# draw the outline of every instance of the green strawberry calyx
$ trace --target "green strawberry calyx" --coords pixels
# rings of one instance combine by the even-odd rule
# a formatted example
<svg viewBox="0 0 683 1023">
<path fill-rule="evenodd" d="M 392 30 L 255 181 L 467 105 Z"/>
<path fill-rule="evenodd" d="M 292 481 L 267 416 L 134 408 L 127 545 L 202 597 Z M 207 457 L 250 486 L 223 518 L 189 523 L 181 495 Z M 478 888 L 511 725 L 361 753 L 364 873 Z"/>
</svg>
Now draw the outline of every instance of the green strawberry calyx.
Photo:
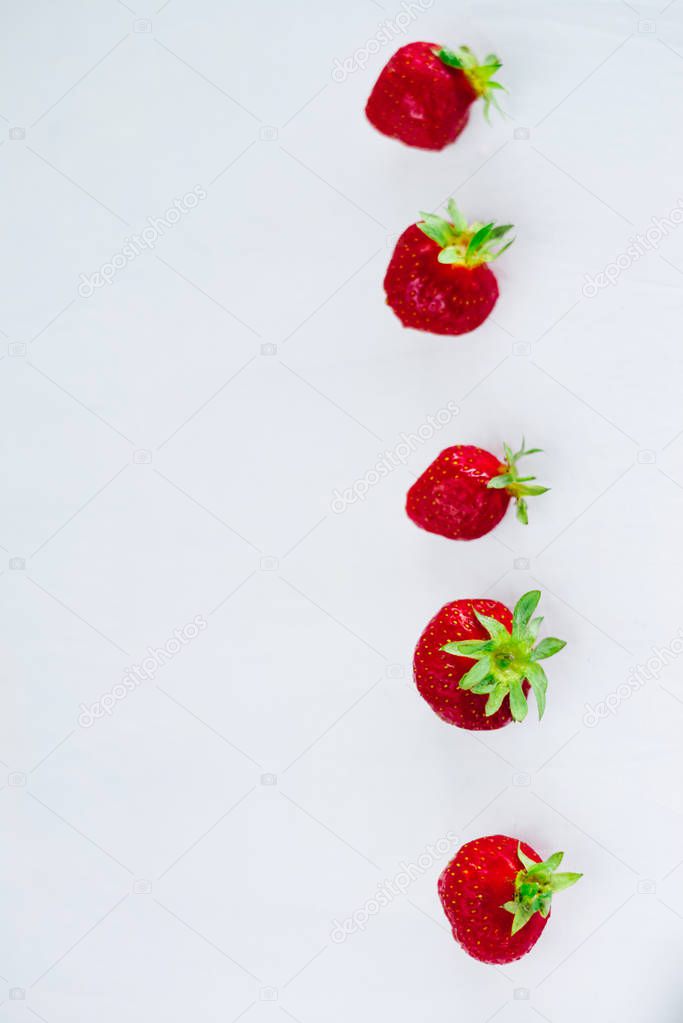
<svg viewBox="0 0 683 1023">
<path fill-rule="evenodd" d="M 501 113 L 503 113 L 497 101 L 496 92 L 501 91 L 506 92 L 505 87 L 492 78 L 502 66 L 500 59 L 494 54 L 490 54 L 485 57 L 484 62 L 480 63 L 470 48 L 463 45 L 455 51 L 443 48 L 434 51 L 435 55 L 445 64 L 449 67 L 457 69 L 464 73 L 475 92 L 484 99 L 484 111 L 486 118 L 490 121 L 490 111 L 492 105 Z"/>
<path fill-rule="evenodd" d="M 536 496 L 547 492 L 550 488 L 531 483 L 536 478 L 532 476 L 519 476 L 517 461 L 524 456 L 542 452 L 542 449 L 533 448 L 526 449 L 523 437 L 520 450 L 514 453 L 508 445 L 504 445 L 505 456 L 506 460 L 500 473 L 492 478 L 487 485 L 487 489 L 504 489 L 516 500 L 516 514 L 519 521 L 524 524 L 528 524 L 528 507 L 525 498 L 529 496 Z"/>
<path fill-rule="evenodd" d="M 472 659 L 477 663 L 459 679 L 459 687 L 479 695 L 488 695 L 484 714 L 489 717 L 499 710 L 505 699 L 509 697 L 510 709 L 514 721 L 522 722 L 528 714 L 528 703 L 523 688 L 524 680 L 528 681 L 536 700 L 540 721 L 545 709 L 548 680 L 540 661 L 555 655 L 566 645 L 565 641 L 552 637 L 547 637 L 535 644 L 543 617 L 532 617 L 541 597 L 540 591 L 534 590 L 523 595 L 515 605 L 511 632 L 495 618 L 473 612 L 490 637 L 485 640 L 469 640 L 449 642 L 440 648 L 444 652 Z"/>
<path fill-rule="evenodd" d="M 518 849 L 518 856 L 524 868 L 516 874 L 514 899 L 505 903 L 502 908 L 514 915 L 510 934 L 516 934 L 531 918 L 538 911 L 545 919 L 550 911 L 552 897 L 555 892 L 561 891 L 576 883 L 583 875 L 579 873 L 556 873 L 564 855 L 563 851 L 555 853 L 546 860 L 538 863 L 525 855 L 519 844 Z"/>
<path fill-rule="evenodd" d="M 496 249 L 495 243 L 501 240 L 512 228 L 511 224 L 497 225 L 493 222 L 485 224 L 478 222 L 469 224 L 451 197 L 447 204 L 450 221 L 433 213 L 421 212 L 422 220 L 416 224 L 423 233 L 442 248 L 437 260 L 444 264 L 453 264 L 470 268 L 496 260 L 513 243 L 513 238 Z"/>
</svg>

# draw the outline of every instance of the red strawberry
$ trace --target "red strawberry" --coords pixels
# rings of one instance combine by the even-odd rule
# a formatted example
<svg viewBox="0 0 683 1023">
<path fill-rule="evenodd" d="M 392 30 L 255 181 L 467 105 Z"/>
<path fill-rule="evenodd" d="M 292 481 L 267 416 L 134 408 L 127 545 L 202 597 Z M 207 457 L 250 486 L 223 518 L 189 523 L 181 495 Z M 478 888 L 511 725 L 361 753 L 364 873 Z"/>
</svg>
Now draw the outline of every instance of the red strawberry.
<svg viewBox="0 0 683 1023">
<path fill-rule="evenodd" d="M 425 42 L 415 42 L 400 48 L 391 58 L 380 74 L 366 105 L 366 114 L 371 123 L 381 132 L 414 147 L 439 150 L 455 140 L 467 123 L 470 105 L 480 96 L 484 98 L 486 117 L 492 104 L 497 105 L 494 93 L 504 87 L 491 79 L 502 65 L 496 56 L 491 54 L 486 57 L 484 64 L 480 65 L 471 50 L 463 45 L 457 52 L 447 50 L 436 44 Z"/>
<path fill-rule="evenodd" d="M 549 488 L 530 483 L 535 477 L 522 477 L 518 475 L 517 461 L 524 456 L 538 452 L 542 449 L 526 449 L 523 439 L 521 449 L 514 454 L 508 445 L 504 445 L 505 461 L 501 461 L 489 452 L 471 445 L 459 445 L 444 449 L 407 492 L 406 511 L 410 519 L 422 529 L 454 540 L 474 540 L 491 531 L 502 519 L 512 497 L 516 502 L 517 519 L 524 524 L 528 524 L 528 511 L 526 497 L 544 494 Z"/>
<path fill-rule="evenodd" d="M 538 590 L 524 594 L 517 603 L 513 614 L 500 602 L 481 599 L 461 599 L 445 605 L 426 626 L 416 646 L 413 664 L 415 682 L 420 693 L 438 715 L 446 722 L 470 730 L 491 730 L 503 727 L 513 721 L 523 721 L 528 711 L 527 696 L 530 686 L 534 691 L 540 721 L 543 715 L 548 682 L 544 669 L 538 662 L 558 652 L 566 645 L 564 641 L 549 636 L 534 646 L 543 617 L 531 618 L 541 597 Z"/>
<path fill-rule="evenodd" d="M 583 876 L 579 873 L 555 873 L 563 858 L 563 852 L 557 852 L 543 862 L 537 852 L 526 843 L 507 836 L 495 835 L 476 839 L 464 845 L 439 877 L 438 890 L 445 913 L 452 927 L 454 938 L 470 956 L 485 963 L 504 964 L 518 959 L 529 952 L 538 940 L 548 921 L 552 896 L 574 884 Z"/>
<path fill-rule="evenodd" d="M 449 221 L 430 213 L 422 213 L 423 220 L 407 228 L 399 238 L 384 278 L 386 300 L 404 326 L 442 335 L 458 335 L 472 331 L 484 322 L 495 306 L 499 293 L 496 278 L 487 264 L 498 258 L 513 242 L 508 242 L 496 250 L 491 246 L 510 230 L 512 225 L 468 223 L 452 199 L 448 201 Z"/>
</svg>

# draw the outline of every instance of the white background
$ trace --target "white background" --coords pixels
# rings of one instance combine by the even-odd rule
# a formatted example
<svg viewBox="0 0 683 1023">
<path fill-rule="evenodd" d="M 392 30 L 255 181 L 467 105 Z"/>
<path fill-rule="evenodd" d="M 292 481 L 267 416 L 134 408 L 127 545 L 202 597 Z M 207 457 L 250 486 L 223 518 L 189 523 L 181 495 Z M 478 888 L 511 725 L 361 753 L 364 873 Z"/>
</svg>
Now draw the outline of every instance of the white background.
<svg viewBox="0 0 683 1023">
<path fill-rule="evenodd" d="M 0 191 L 3 209 L 0 332 L 3 496 L 0 513 L 3 644 L 0 1021 L 279 1021 L 416 1020 L 679 1021 L 683 1004 L 682 662 L 670 659 L 592 729 L 584 716 L 680 632 L 683 557 L 682 228 L 677 228 L 591 298 L 583 286 L 682 199 L 683 4 L 510 0 L 431 4 L 392 44 L 366 45 L 404 9 L 389 0 L 220 2 L 213 0 L 4 2 L 0 49 Z M 538 584 L 548 630 L 570 644 L 552 663 L 547 718 L 482 736 L 447 727 L 416 694 L 409 675 L 413 645 L 428 618 L 448 599 L 488 595 L 508 603 Z M 463 841 L 498 831 L 525 838 L 545 856 L 560 848 L 584 880 L 557 898 L 551 922 L 532 955 L 502 971 L 470 961 L 452 941 L 435 892 L 438 873 Z M 381 281 L 396 236 L 424 209 L 437 209 L 452 194 L 472 218 L 515 222 L 518 241 L 496 268 L 502 295 L 491 319 L 473 335 L 447 340 L 404 330 L 384 304 Z M 487 126 L 478 108 L 457 144 L 438 154 L 407 149 L 370 129 L 362 104 L 389 53 L 412 37 L 501 53 L 510 117 Z M 527 530 L 510 515 L 494 534 L 471 544 L 452 543 L 417 530 L 402 513 L 406 488 L 444 446 L 465 441 L 496 451 L 522 437 L 545 450 L 532 467 L 553 490 L 533 503 Z M 197 614 L 209 627 L 90 729 L 77 716 Z M 195 186 L 208 196 L 90 298 L 77 286 Z M 460 413 L 342 514 L 330 502 L 451 401 Z M 422 855 L 421 874 L 361 931 L 336 944 L 331 932 Z M 355 70 L 337 82 L 331 71 L 348 59 Z M 450 832 L 446 855 L 424 852 Z"/>
</svg>

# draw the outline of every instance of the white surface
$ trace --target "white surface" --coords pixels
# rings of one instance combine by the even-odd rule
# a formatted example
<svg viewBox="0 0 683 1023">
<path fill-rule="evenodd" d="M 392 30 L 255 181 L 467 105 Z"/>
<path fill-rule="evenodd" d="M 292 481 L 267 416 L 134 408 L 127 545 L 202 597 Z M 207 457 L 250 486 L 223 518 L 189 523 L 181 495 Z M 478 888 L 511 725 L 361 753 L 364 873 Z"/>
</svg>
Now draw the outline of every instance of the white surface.
<svg viewBox="0 0 683 1023">
<path fill-rule="evenodd" d="M 682 198 L 683 8 L 610 2 L 436 2 L 343 82 L 332 80 L 333 62 L 350 57 L 403 9 L 385 0 L 235 3 L 169 0 L 157 11 L 142 1 L 2 4 L 0 182 L 4 213 L 0 301 L 3 500 L 0 509 L 5 670 L 2 718 L 1 1021 L 274 1021 L 550 1020 L 679 1021 L 683 999 L 682 661 L 672 660 L 592 729 L 583 717 L 681 629 L 683 436 L 681 320 L 683 228 L 678 228 L 591 299 L 581 288 Z M 549 632 L 570 642 L 553 664 L 547 719 L 480 738 L 442 725 L 412 689 L 409 665 L 416 636 L 440 604 L 460 596 L 494 596 L 508 603 L 538 582 Z M 518 224 L 518 242 L 498 267 L 502 296 L 493 316 L 475 335 L 448 341 L 405 331 L 383 304 L 381 281 L 394 238 L 417 214 L 453 194 L 469 214 Z M 436 896 L 436 877 L 459 843 L 496 830 L 524 837 L 546 855 L 560 847 L 585 880 L 557 899 L 552 921 L 532 956 L 502 971 L 475 964 L 452 942 Z M 409 150 L 373 132 L 362 117 L 365 96 L 392 49 L 413 37 L 501 53 L 511 119 L 488 127 L 477 109 L 458 144 L 437 155 Z M 494 534 L 469 546 L 450 543 L 414 529 L 401 511 L 406 488 L 442 447 L 461 440 L 497 450 L 522 436 L 547 450 L 534 467 L 554 489 L 534 505 L 527 531 L 510 516 Z M 90 729 L 78 725 L 80 703 L 91 704 L 198 614 L 209 626 Z M 154 218 L 198 185 L 207 198 L 89 299 L 77 287 Z M 450 401 L 460 414 L 340 515 L 330 503 Z M 449 853 L 425 856 L 421 875 L 359 932 L 335 944 L 332 930 L 449 832 Z"/>
</svg>

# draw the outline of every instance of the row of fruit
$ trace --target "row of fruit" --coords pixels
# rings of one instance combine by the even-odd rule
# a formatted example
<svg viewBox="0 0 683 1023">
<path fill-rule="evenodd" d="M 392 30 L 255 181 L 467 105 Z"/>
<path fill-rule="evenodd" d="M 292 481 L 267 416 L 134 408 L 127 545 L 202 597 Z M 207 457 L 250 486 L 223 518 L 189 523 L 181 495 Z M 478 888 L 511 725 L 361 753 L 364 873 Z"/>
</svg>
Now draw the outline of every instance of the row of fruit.
<svg viewBox="0 0 683 1023">
<path fill-rule="evenodd" d="M 541 592 L 532 590 L 521 597 L 512 611 L 496 600 L 458 599 L 444 606 L 425 627 L 414 654 L 414 679 L 421 695 L 445 722 L 470 730 L 497 729 L 527 717 L 527 694 L 532 690 L 541 719 L 545 709 L 548 680 L 541 662 L 563 649 L 565 642 L 550 636 L 536 642 L 543 619 L 535 615 Z M 534 946 L 549 919 L 552 895 L 574 884 L 582 874 L 557 872 L 564 853 L 557 852 L 544 861 L 526 842 L 503 835 L 490 835 L 465 844 L 442 873 L 437 888 L 456 941 L 473 957 L 483 962 L 501 964 L 518 959 Z M 513 243 L 506 238 L 513 226 L 467 222 L 452 198 L 447 204 L 449 220 L 428 212 L 403 232 L 396 245 L 384 281 L 387 302 L 405 326 L 441 335 L 458 335 L 475 329 L 489 316 L 498 298 L 497 280 L 488 266 Z M 453 52 L 433 43 L 415 42 L 398 49 L 383 69 L 366 104 L 366 116 L 378 130 L 411 146 L 438 151 L 456 140 L 467 123 L 471 103 L 482 97 L 486 116 L 503 87 L 493 77 L 502 64 L 492 53 L 480 64 L 467 46 Z M 516 454 L 506 445 L 504 460 L 475 446 L 461 445 L 446 448 L 411 487 L 407 497 L 406 514 L 421 528 L 454 540 L 475 540 L 495 528 L 514 499 L 519 521 L 528 524 L 527 498 L 548 490 L 518 472 L 518 460 L 540 449 L 526 449 L 524 441 Z"/>
</svg>

